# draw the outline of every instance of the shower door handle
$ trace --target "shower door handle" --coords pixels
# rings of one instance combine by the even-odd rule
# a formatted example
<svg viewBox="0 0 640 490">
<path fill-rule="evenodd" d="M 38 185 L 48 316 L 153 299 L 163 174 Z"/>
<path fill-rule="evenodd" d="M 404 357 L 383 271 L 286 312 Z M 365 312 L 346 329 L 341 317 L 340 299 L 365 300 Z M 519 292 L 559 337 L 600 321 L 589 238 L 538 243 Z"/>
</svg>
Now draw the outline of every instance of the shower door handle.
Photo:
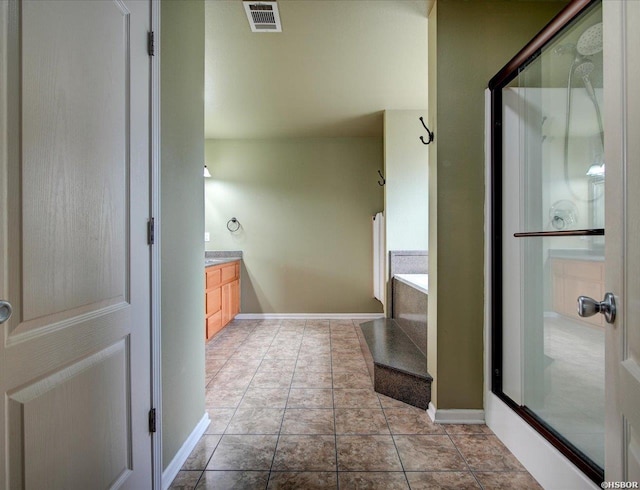
<svg viewBox="0 0 640 490">
<path fill-rule="evenodd" d="M 599 313 L 603 314 L 607 323 L 614 323 L 616 315 L 616 306 L 614 294 L 608 292 L 606 293 L 603 301 L 599 302 L 587 296 L 580 296 L 577 301 L 577 310 L 580 317 L 589 317 Z"/>
<path fill-rule="evenodd" d="M 0 324 L 1 324 L 7 321 L 11 317 L 12 313 L 12 308 L 10 303 L 6 301 L 2 300 L 0 300 Z"/>
</svg>

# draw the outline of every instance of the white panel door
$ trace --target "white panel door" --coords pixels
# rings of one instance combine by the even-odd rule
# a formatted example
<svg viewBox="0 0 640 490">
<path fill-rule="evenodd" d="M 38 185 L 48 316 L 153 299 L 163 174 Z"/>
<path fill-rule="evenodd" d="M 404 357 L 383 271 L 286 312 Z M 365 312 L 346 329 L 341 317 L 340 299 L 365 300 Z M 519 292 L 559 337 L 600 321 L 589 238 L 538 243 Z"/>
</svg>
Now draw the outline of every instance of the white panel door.
<svg viewBox="0 0 640 490">
<path fill-rule="evenodd" d="M 640 192 L 640 90 L 640 28 L 640 2 L 610 0 L 603 2 L 604 42 L 605 104 L 606 216 L 606 290 L 616 294 L 618 313 L 614 324 L 606 326 L 606 447 L 605 480 L 640 482 Z"/>
<path fill-rule="evenodd" d="M 55 489 L 151 488 L 151 436 L 147 430 L 150 405 L 150 267 L 145 225 L 149 215 L 149 59 L 145 48 L 150 19 L 150 1 L 117 0 L 67 1 L 0 0 L 0 299 L 12 304 L 13 316 L 1 325 L 0 382 L 4 401 L 0 405 L 0 488 Z"/>
</svg>

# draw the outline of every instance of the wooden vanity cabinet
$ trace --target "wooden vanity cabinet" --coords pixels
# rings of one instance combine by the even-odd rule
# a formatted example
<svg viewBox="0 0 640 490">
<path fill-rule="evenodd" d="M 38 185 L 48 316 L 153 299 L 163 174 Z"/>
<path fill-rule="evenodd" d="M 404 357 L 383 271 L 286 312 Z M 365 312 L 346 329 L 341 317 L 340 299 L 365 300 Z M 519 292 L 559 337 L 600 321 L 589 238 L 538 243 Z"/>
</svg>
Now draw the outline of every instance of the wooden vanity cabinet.
<svg viewBox="0 0 640 490">
<path fill-rule="evenodd" d="M 205 268 L 205 338 L 208 340 L 216 333 L 226 326 L 240 311 L 240 265 L 239 261 L 223 264 Z"/>
<path fill-rule="evenodd" d="M 603 316 L 598 314 L 593 316 L 584 318 L 579 316 L 577 312 L 577 298 L 582 295 L 591 297 L 599 301 L 604 297 L 604 262 L 592 260 L 583 260 L 559 258 L 554 258 L 551 262 L 552 284 L 553 294 L 552 298 L 554 311 L 569 318 L 595 326 L 604 327 Z"/>
</svg>

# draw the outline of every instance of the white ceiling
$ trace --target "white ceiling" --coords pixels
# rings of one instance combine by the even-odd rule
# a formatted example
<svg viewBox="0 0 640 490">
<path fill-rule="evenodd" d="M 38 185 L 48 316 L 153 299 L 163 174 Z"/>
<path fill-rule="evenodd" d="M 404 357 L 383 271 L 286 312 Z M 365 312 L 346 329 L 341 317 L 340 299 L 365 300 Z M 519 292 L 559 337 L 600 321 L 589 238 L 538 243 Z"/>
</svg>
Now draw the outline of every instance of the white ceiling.
<svg viewBox="0 0 640 490">
<path fill-rule="evenodd" d="M 427 13 L 434 0 L 278 0 L 283 33 L 251 33 L 241 0 L 207 0 L 205 8 L 206 24 L 205 67 L 205 138 L 261 138 L 323 136 L 376 136 L 382 134 L 382 111 L 386 109 L 422 109 L 427 107 Z"/>
</svg>

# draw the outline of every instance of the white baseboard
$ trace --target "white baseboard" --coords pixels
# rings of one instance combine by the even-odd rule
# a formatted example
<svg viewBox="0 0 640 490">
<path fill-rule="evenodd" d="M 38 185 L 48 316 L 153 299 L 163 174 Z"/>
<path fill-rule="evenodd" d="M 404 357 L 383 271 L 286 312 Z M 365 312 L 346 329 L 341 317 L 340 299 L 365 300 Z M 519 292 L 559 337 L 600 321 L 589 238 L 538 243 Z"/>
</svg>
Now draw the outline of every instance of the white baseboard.
<svg viewBox="0 0 640 490">
<path fill-rule="evenodd" d="M 427 412 L 433 422 L 443 424 L 485 424 L 485 417 L 484 410 L 480 409 L 437 409 L 430 401 Z"/>
<path fill-rule="evenodd" d="M 595 489 L 599 488 L 574 465 L 509 407 L 491 392 L 485 392 L 486 422 L 488 426 L 540 484 L 545 490 L 572 490 Z"/>
<path fill-rule="evenodd" d="M 204 415 L 192 432 L 185 441 L 172 460 L 163 472 L 162 475 L 162 490 L 167 490 L 177 475 L 186 460 L 205 432 L 210 423 L 209 415 L 206 411 Z"/>
<path fill-rule="evenodd" d="M 235 318 L 239 320 L 259 320 L 276 319 L 280 320 L 291 319 L 331 319 L 335 320 L 344 319 L 370 320 L 380 318 L 384 318 L 384 313 L 267 313 L 263 314 L 253 313 L 239 313 Z"/>
</svg>

